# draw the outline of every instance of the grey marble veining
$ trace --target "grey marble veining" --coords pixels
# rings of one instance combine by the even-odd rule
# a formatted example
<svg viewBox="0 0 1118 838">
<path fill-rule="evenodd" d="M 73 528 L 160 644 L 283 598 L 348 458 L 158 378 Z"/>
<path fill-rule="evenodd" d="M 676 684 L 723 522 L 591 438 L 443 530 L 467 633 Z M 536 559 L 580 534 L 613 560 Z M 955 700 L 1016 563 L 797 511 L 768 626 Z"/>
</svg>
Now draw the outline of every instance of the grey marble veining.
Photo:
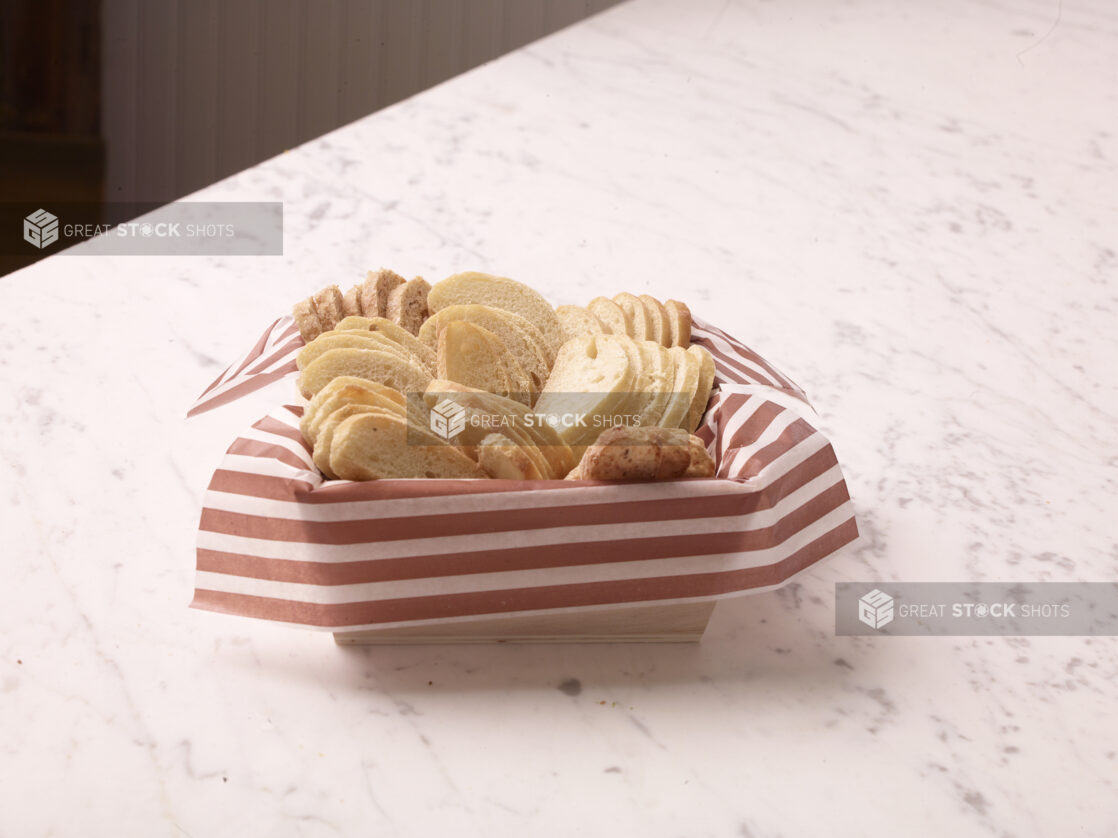
<svg viewBox="0 0 1118 838">
<path fill-rule="evenodd" d="M 59 255 L 0 281 L 0 355 L 5 583 L 0 589 L 0 834 L 522 835 L 566 834 L 593 821 L 599 834 L 791 836 L 1116 834 L 1118 642 L 1112 638 L 835 638 L 832 583 L 849 580 L 1113 580 L 1118 563 L 1116 253 L 1118 17 L 1103 3 L 808 4 L 637 0 L 203 190 L 196 199 L 283 200 L 287 224 L 283 257 L 178 258 Z M 284 384 L 184 424 L 191 400 L 294 299 L 382 264 L 430 279 L 473 267 L 527 280 L 560 304 L 623 290 L 675 297 L 764 353 L 808 391 L 845 467 L 864 538 L 782 591 L 721 603 L 700 647 L 509 647 L 336 649 L 328 638 L 189 610 L 199 495 L 230 438 L 290 391 Z"/>
</svg>

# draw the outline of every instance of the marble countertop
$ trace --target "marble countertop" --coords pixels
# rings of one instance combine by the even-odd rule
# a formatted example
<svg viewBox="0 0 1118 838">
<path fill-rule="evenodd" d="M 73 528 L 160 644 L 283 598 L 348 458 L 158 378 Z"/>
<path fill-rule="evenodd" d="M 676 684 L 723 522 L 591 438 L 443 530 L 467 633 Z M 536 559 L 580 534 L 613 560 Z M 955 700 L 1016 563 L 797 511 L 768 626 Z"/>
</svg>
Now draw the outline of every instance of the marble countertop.
<svg viewBox="0 0 1118 838">
<path fill-rule="evenodd" d="M 835 637 L 833 588 L 836 581 L 1114 580 L 1118 564 L 1116 208 L 1118 20 L 1111 9 L 1032 1 L 932 4 L 635 0 L 213 186 L 193 199 L 283 200 L 287 219 L 284 256 L 208 258 L 57 255 L 0 281 L 4 576 L 0 594 L 0 835 L 528 835 L 572 833 L 669 836 L 1108 835 L 1118 834 L 1118 639 Z M 271 390 L 184 423 L 184 412 L 204 386 L 294 300 L 327 282 L 347 282 L 379 264 L 433 279 L 464 269 L 487 269 L 533 283 L 558 305 L 624 289 L 675 297 L 759 350 L 808 391 L 844 465 L 864 537 L 784 590 L 719 603 L 705 640 L 698 646 L 413 647 L 337 649 L 329 637 L 189 609 L 200 494 L 229 440 L 281 395 Z"/>
</svg>

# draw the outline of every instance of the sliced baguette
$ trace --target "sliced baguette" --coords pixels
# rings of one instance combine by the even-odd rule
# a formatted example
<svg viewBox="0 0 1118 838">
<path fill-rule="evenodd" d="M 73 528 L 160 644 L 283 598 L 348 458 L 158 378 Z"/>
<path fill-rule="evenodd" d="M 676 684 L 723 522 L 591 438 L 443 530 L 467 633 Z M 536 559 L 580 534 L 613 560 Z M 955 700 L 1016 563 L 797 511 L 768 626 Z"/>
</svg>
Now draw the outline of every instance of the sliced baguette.
<svg viewBox="0 0 1118 838">
<path fill-rule="evenodd" d="M 695 343 L 687 349 L 687 354 L 697 356 L 699 360 L 699 370 L 695 394 L 689 406 L 688 418 L 685 427 L 692 432 L 698 427 L 705 412 L 711 393 L 715 371 L 713 359 L 709 351 Z"/>
<path fill-rule="evenodd" d="M 388 269 L 381 268 L 375 271 L 368 271 L 364 281 L 359 288 L 358 299 L 361 314 L 368 317 L 385 316 L 389 297 L 392 291 L 404 284 L 406 280 L 401 276 Z"/>
<path fill-rule="evenodd" d="M 674 300 L 668 300 L 664 305 L 667 312 L 670 331 L 671 346 L 680 346 L 686 349 L 690 345 L 691 335 L 691 314 L 689 309 L 684 303 Z"/>
<path fill-rule="evenodd" d="M 587 306 L 588 312 L 596 317 L 601 324 L 605 333 L 611 334 L 630 335 L 632 327 L 629 318 L 623 309 L 614 301 L 605 297 L 596 297 L 589 302 Z"/>
<path fill-rule="evenodd" d="M 616 427 L 603 431 L 592 446 L 588 448 L 577 466 L 580 480 L 635 480 L 670 479 L 684 476 L 691 462 L 689 434 L 684 429 L 651 427 L 640 428 Z"/>
<path fill-rule="evenodd" d="M 689 421 L 691 404 L 695 399 L 701 366 L 699 357 L 687 352 L 684 348 L 675 346 L 668 350 L 674 360 L 675 376 L 669 401 L 661 420 L 661 425 L 665 427 L 685 427 Z"/>
<path fill-rule="evenodd" d="M 437 378 L 456 382 L 466 386 L 506 396 L 510 395 L 511 385 L 505 361 L 508 351 L 504 344 L 492 332 L 471 322 L 460 320 L 453 320 L 441 327 L 438 334 L 437 369 Z"/>
<path fill-rule="evenodd" d="M 381 405 L 374 405 L 354 403 L 349 403 L 337 407 L 322 419 L 312 451 L 312 459 L 318 469 L 329 479 L 337 479 L 337 475 L 331 466 L 330 459 L 333 437 L 338 426 L 346 419 L 355 415 L 373 413 L 385 415 L 397 415 Z"/>
<path fill-rule="evenodd" d="M 534 325 L 520 316 L 511 312 L 485 305 L 455 305 L 441 310 L 431 315 L 421 328 L 418 337 L 419 342 L 432 348 L 437 346 L 439 328 L 454 320 L 463 320 L 476 324 L 496 335 L 516 358 L 530 378 L 535 389 L 540 390 L 546 382 L 550 369 L 543 336 Z"/>
<path fill-rule="evenodd" d="M 354 316 L 362 316 L 362 311 L 360 304 L 360 293 L 361 289 L 359 285 L 355 285 L 345 292 L 342 299 L 342 311 L 345 319 Z"/>
<path fill-rule="evenodd" d="M 537 327 L 543 335 L 549 363 L 553 360 L 563 341 L 560 322 L 551 304 L 540 294 L 528 286 L 511 279 L 475 272 L 466 272 L 453 275 L 435 285 L 427 298 L 431 312 L 437 312 L 454 305 L 479 304 L 507 310 L 519 315 Z"/>
<path fill-rule="evenodd" d="M 600 334 L 604 332 L 602 325 L 597 318 L 583 307 L 571 305 L 560 305 L 555 310 L 561 325 L 564 341 L 587 335 Z"/>
<path fill-rule="evenodd" d="M 299 351 L 296 357 L 297 369 L 303 369 L 324 353 L 333 349 L 348 348 L 373 349 L 391 353 L 406 361 L 420 363 L 420 361 L 386 336 L 364 330 L 347 331 L 336 330 L 324 333 Z"/>
<path fill-rule="evenodd" d="M 393 289 L 388 298 L 384 316 L 413 335 L 418 334 L 420 328 L 428 316 L 428 295 L 432 286 L 421 277 L 417 277 Z"/>
<path fill-rule="evenodd" d="M 640 299 L 631 293 L 623 292 L 614 296 L 613 301 L 624 311 L 629 330 L 628 334 L 636 340 L 649 340 L 652 329 L 649 313 Z"/>
<path fill-rule="evenodd" d="M 409 444 L 407 423 L 398 417 L 375 413 L 363 413 L 346 418 L 335 429 L 330 449 L 330 468 L 340 479 L 363 480 L 390 478 L 434 478 L 455 479 L 488 477 L 480 466 L 456 448 L 442 443 L 432 433 L 430 445 Z"/>
<path fill-rule="evenodd" d="M 305 408 L 300 423 L 300 428 L 306 440 L 313 445 L 317 439 L 323 421 L 336 409 L 346 404 L 364 404 L 381 407 L 404 416 L 406 405 L 406 398 L 398 391 L 380 383 L 347 376 L 340 376 L 334 379 L 314 396 Z"/>
<path fill-rule="evenodd" d="M 657 299 L 649 295 L 643 294 L 638 297 L 647 312 L 651 329 L 648 338 L 658 342 L 665 347 L 669 347 L 671 343 L 671 332 L 666 309 Z"/>
<path fill-rule="evenodd" d="M 336 327 L 334 331 L 361 330 L 381 333 L 395 342 L 422 361 L 431 374 L 435 373 L 436 356 L 433 348 L 420 341 L 417 337 L 399 325 L 383 317 L 350 316 L 342 320 Z"/>
<path fill-rule="evenodd" d="M 348 375 L 380 382 L 402 392 L 422 392 L 432 378 L 418 362 L 409 362 L 392 353 L 376 350 L 353 348 L 338 348 L 325 352 L 305 367 L 299 377 L 299 389 L 305 397 L 310 398 L 337 376 Z"/>
<path fill-rule="evenodd" d="M 483 437 L 478 448 L 478 464 L 492 479 L 533 480 L 546 479 L 541 473 L 532 459 L 522 447 L 503 434 L 493 433 Z"/>
<path fill-rule="evenodd" d="M 332 330 L 339 321 L 344 318 L 342 294 L 337 285 L 331 285 L 322 289 L 313 296 L 311 300 L 321 326 L 324 331 Z"/>
<path fill-rule="evenodd" d="M 640 426 L 656 426 L 661 424 L 663 416 L 669 402 L 674 381 L 674 364 L 667 349 L 655 341 L 646 340 L 637 342 L 642 361 L 642 374 L 634 389 L 648 396 L 647 400 L 640 410 L 636 412 L 638 418 L 636 423 Z"/>
<path fill-rule="evenodd" d="M 305 343 L 309 344 L 324 331 L 315 309 L 311 297 L 295 303 L 292 313 L 294 320 Z"/>
</svg>

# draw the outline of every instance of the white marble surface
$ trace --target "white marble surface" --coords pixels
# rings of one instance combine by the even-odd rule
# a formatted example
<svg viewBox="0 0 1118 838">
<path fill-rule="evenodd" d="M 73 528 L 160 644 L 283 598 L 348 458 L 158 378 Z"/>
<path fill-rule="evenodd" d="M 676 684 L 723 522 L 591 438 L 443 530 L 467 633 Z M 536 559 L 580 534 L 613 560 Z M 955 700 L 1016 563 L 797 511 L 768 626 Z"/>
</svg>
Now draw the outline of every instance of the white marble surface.
<svg viewBox="0 0 1118 838">
<path fill-rule="evenodd" d="M 674 836 L 1111 835 L 1118 833 L 1118 640 L 1111 638 L 835 638 L 832 583 L 844 580 L 1114 580 L 1118 558 L 1116 255 L 1118 17 L 1107 3 L 673 2 L 637 0 L 203 191 L 197 198 L 285 201 L 288 228 L 283 258 L 54 257 L 0 281 L 4 583 L 0 590 L 0 835 L 538 835 L 571 833 Z M 486 268 L 532 282 L 559 304 L 625 289 L 675 296 L 764 352 L 811 394 L 847 470 L 865 538 L 787 590 L 721 604 L 700 647 L 513 647 L 336 649 L 328 637 L 189 610 L 199 495 L 228 440 L 261 410 L 252 399 L 184 423 L 182 414 L 199 391 L 294 299 L 380 264 L 435 279 L 459 269 Z"/>
</svg>

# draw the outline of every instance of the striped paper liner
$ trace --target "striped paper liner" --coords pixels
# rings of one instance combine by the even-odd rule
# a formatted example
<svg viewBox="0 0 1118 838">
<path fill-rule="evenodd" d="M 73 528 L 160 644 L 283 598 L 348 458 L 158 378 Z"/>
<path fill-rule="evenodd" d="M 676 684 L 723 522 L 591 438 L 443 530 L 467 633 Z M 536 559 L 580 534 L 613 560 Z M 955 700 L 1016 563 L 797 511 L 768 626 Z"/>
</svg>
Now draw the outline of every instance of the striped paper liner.
<svg viewBox="0 0 1118 838">
<path fill-rule="evenodd" d="M 194 607 L 324 630 L 342 630 L 466 620 L 490 616 L 716 599 L 776 587 L 858 537 L 850 496 L 831 445 L 816 427 L 803 391 L 757 354 L 721 330 L 696 321 L 692 340 L 711 351 L 716 365 L 715 389 L 698 433 L 718 466 L 716 478 L 617 484 L 574 481 L 435 480 L 327 481 L 316 469 L 298 427 L 302 407 L 278 407 L 233 442 L 205 493 L 199 528 Z M 294 354 L 302 343 L 288 317 L 275 322 L 251 351 L 222 375 L 191 410 L 193 416 L 293 372 Z"/>
</svg>

